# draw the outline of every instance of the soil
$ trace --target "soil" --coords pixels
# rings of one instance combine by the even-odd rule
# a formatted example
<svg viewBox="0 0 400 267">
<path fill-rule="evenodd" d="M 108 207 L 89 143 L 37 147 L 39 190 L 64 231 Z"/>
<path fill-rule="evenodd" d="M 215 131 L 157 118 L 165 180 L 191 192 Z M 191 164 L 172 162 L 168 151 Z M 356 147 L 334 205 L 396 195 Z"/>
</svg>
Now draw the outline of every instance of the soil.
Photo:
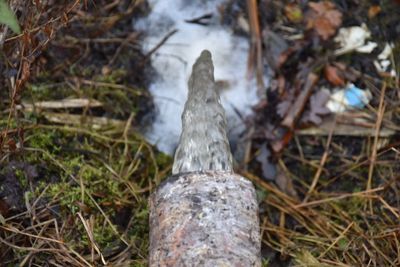
<svg viewBox="0 0 400 267">
<path fill-rule="evenodd" d="M 24 32 L 18 36 L 8 30 L 1 54 L 0 83 L 4 90 L 0 90 L 0 266 L 35 265 L 101 266 L 108 264 L 118 266 L 146 266 L 148 255 L 148 196 L 171 171 L 172 159 L 147 143 L 139 133 L 154 120 L 154 103 L 147 89 L 154 75 L 150 57 L 141 51 L 142 33 L 133 31 L 132 21 L 151 12 L 147 1 L 78 1 L 10 1 Z M 260 40 L 263 53 L 254 55 L 261 58 L 263 71 L 271 72 L 271 82 L 260 90 L 264 97 L 254 109 L 254 116 L 245 119 L 248 126 L 240 142 L 245 156 L 237 163 L 236 171 L 249 179 L 256 185 L 260 208 L 264 266 L 395 266 L 399 265 L 400 171 L 399 111 L 400 97 L 399 70 L 400 62 L 400 5 L 398 1 L 325 1 L 324 7 L 310 5 L 311 1 L 287 1 L 261 0 L 256 3 Z M 352 82 L 359 88 L 371 90 L 372 99 L 365 108 L 342 115 L 317 112 L 310 99 L 323 87 L 332 92 L 342 82 Z M 377 48 L 366 54 L 354 52 L 336 56 L 337 43 L 333 39 L 341 28 L 359 26 L 364 23 L 371 32 L 370 40 L 377 43 Z M 246 11 L 252 1 L 230 0 L 221 6 L 222 24 L 231 28 L 234 33 L 251 38 L 257 35 L 248 23 L 255 17 Z M 59 101 L 63 99 L 94 99 L 102 102 L 101 106 L 93 107 L 86 102 L 78 107 L 24 109 L 24 104 L 45 101 Z M 394 44 L 390 62 L 395 74 L 377 71 L 374 62 L 387 43 Z M 322 29 L 317 26 L 318 12 L 325 12 L 342 18 Z M 363 132 L 373 128 L 373 134 L 355 136 L 334 133 L 345 124 Z M 334 120 L 334 128 L 323 129 L 323 121 Z M 249 68 L 257 71 L 257 64 L 250 57 Z M 308 86 L 309 90 L 302 103 L 297 103 Z M 309 120 L 311 111 L 321 123 Z M 317 129 L 311 134 L 304 134 L 304 129 Z M 297 105 L 303 107 L 291 113 L 290 108 Z M 310 82 L 310 73 L 317 77 L 315 83 Z M 288 114 L 292 114 L 291 124 L 286 124 Z M 326 71 L 328 65 L 334 68 L 334 73 Z M 391 134 L 381 136 L 383 129 Z"/>
</svg>

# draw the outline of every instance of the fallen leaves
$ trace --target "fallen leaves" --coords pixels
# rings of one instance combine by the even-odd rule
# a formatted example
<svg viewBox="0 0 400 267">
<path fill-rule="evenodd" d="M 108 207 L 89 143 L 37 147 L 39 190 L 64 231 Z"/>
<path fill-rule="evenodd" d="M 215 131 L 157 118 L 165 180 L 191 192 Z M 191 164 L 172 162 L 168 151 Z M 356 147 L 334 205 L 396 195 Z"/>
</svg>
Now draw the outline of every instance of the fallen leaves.
<svg viewBox="0 0 400 267">
<path fill-rule="evenodd" d="M 376 17 L 381 11 L 381 7 L 378 5 L 374 5 L 370 7 L 368 11 L 368 16 L 370 19 Z"/>
<path fill-rule="evenodd" d="M 329 64 L 327 64 L 324 69 L 324 75 L 325 77 L 332 85 L 337 86 L 343 87 L 345 85 L 345 81 L 342 73 L 338 68 Z"/>
<path fill-rule="evenodd" d="M 342 14 L 337 10 L 332 2 L 326 1 L 321 2 L 311 2 L 308 4 L 310 8 L 308 15 L 306 27 L 308 29 L 314 29 L 317 34 L 324 40 L 327 40 L 336 33 L 337 28 L 342 24 Z"/>
<path fill-rule="evenodd" d="M 288 19 L 290 21 L 294 23 L 298 23 L 302 21 L 303 19 L 303 13 L 299 5 L 295 3 L 289 3 L 284 7 L 285 15 Z"/>
<path fill-rule="evenodd" d="M 265 47 L 265 56 L 269 65 L 275 70 L 278 70 L 283 64 L 286 60 L 290 52 L 289 46 L 286 40 L 281 36 L 268 29 L 265 29 L 262 34 L 263 36 L 263 40 Z"/>
<path fill-rule="evenodd" d="M 321 116 L 326 115 L 330 113 L 330 110 L 326 107 L 326 103 L 327 103 L 330 97 L 330 93 L 329 90 L 325 89 L 320 89 L 314 94 L 310 97 L 309 110 L 306 111 L 302 118 L 302 122 L 305 123 L 310 122 L 316 125 L 322 124 L 322 120 Z"/>
<path fill-rule="evenodd" d="M 296 98 L 295 102 L 293 104 L 289 109 L 285 117 L 281 123 L 281 125 L 286 127 L 289 129 L 293 129 L 295 125 L 296 120 L 298 119 L 302 112 L 309 98 L 314 87 L 314 86 L 318 80 L 318 76 L 317 75 L 313 73 L 309 73 L 305 81 L 304 87 L 303 88 L 301 92 Z"/>
</svg>

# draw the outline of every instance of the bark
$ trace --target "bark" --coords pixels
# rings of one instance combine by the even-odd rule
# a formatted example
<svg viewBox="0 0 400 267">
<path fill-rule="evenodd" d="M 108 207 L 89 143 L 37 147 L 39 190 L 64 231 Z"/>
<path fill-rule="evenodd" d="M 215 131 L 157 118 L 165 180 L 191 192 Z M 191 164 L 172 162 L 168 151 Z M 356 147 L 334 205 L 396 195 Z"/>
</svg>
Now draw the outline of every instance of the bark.
<svg viewBox="0 0 400 267">
<path fill-rule="evenodd" d="M 166 179 L 150 197 L 150 247 L 149 266 L 261 266 L 261 260 L 260 251 L 261 243 L 258 214 L 258 206 L 254 187 L 250 181 L 232 172 L 232 158 L 225 130 L 226 124 L 225 114 L 215 87 L 212 61 L 210 52 L 204 50 L 194 65 L 189 83 L 189 94 L 182 117 L 182 132 L 173 167 L 173 175 Z"/>
<path fill-rule="evenodd" d="M 150 218 L 151 231 L 150 236 L 150 266 L 260 266 L 260 239 L 258 215 L 258 207 L 255 191 L 251 182 L 240 176 L 228 172 L 210 171 L 181 174 L 170 177 L 159 187 L 156 193 L 152 195 L 150 202 L 151 213 Z"/>
</svg>

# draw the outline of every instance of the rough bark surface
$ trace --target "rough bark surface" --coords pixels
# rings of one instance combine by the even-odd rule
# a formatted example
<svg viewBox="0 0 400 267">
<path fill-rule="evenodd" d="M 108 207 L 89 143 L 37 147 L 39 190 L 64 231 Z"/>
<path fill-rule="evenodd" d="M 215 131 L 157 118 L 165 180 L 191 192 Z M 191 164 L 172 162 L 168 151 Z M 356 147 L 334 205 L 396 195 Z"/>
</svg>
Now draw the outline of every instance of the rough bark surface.
<svg viewBox="0 0 400 267">
<path fill-rule="evenodd" d="M 227 172 L 212 171 L 181 174 L 169 177 L 150 198 L 150 223 L 151 227 L 150 240 L 150 266 L 255 266 L 261 266 L 260 259 L 260 238 L 258 214 L 258 207 L 255 191 L 251 182 L 240 176 Z"/>
<path fill-rule="evenodd" d="M 174 175 L 165 180 L 150 197 L 150 241 L 149 266 L 156 266 L 257 266 L 261 266 L 260 248 L 261 243 L 258 214 L 258 206 L 254 187 L 250 181 L 232 172 L 232 158 L 226 134 L 226 123 L 225 114 L 215 87 L 213 72 L 213 66 L 210 52 L 204 50 L 193 66 L 192 74 L 189 83 L 189 94 L 182 117 L 182 132 L 179 145 L 176 152 L 173 169 Z"/>
</svg>

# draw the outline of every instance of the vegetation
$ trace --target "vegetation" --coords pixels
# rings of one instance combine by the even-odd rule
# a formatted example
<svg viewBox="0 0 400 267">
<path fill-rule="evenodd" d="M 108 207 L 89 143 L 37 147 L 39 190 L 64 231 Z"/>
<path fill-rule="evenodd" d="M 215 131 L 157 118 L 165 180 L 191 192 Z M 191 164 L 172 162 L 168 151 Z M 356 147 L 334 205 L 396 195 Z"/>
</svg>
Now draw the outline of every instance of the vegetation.
<svg viewBox="0 0 400 267">
<path fill-rule="evenodd" d="M 58 1 L 53 6 L 44 1 L 9 1 L 16 12 L 23 32 L 18 35 L 8 32 L 2 41 L 0 89 L 0 266 L 43 266 L 47 264 L 57 266 L 146 266 L 148 250 L 148 197 L 164 177 L 170 175 L 172 158 L 157 151 L 142 138 L 138 128 L 151 120 L 152 101 L 146 89 L 151 71 L 148 58 L 141 53 L 139 33 L 132 33 L 131 20 L 147 12 L 146 1 Z M 261 151 L 253 144 L 247 168 L 238 168 L 238 172 L 253 181 L 258 190 L 262 229 L 264 266 L 278 262 L 284 266 L 395 266 L 400 264 L 400 181 L 399 170 L 400 145 L 396 134 L 380 138 L 378 130 L 375 135 L 362 137 L 315 136 L 297 136 L 288 144 L 277 163 L 284 182 L 291 181 L 295 194 L 277 181 L 273 183 L 263 179 L 260 166 L 253 160 Z M 399 100 L 399 69 L 395 77 L 380 77 L 377 83 L 369 82 L 374 98 L 368 109 L 374 121 L 374 129 L 379 129 L 382 121 L 397 131 L 400 119 Z M 65 103 L 65 99 L 77 101 Z"/>
</svg>

